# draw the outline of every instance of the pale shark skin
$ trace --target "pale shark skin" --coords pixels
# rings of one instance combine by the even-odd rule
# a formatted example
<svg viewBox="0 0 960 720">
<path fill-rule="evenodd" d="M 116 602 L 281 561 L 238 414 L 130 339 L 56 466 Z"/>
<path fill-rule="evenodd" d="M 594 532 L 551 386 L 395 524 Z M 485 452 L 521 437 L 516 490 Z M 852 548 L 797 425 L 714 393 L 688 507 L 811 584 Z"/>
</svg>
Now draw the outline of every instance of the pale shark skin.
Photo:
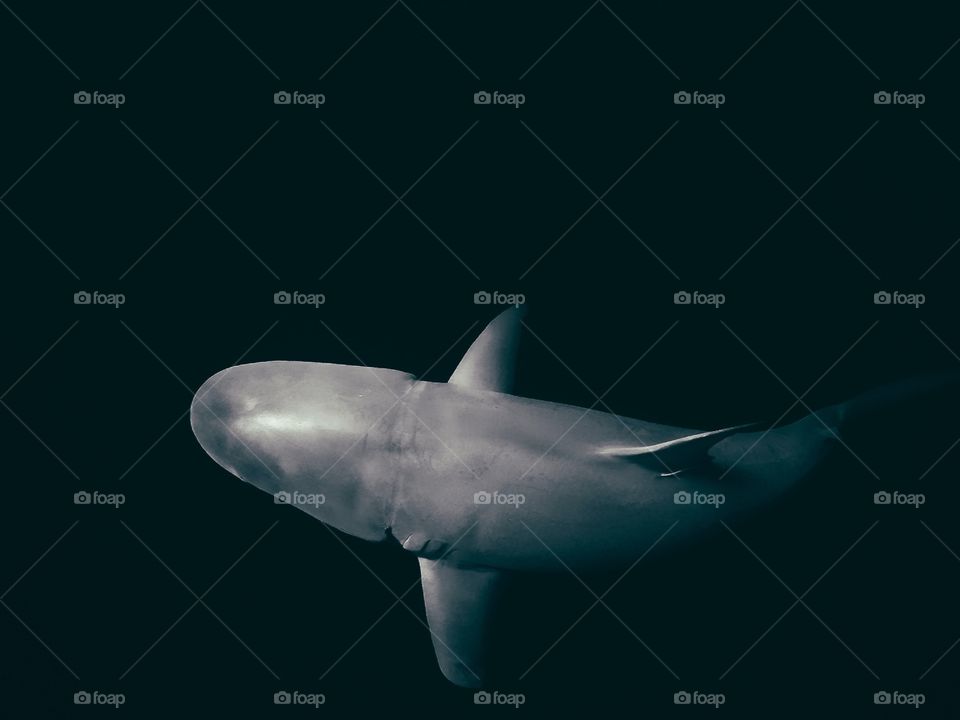
<svg viewBox="0 0 960 720">
<path fill-rule="evenodd" d="M 486 679 L 488 665 L 486 635 L 495 621 L 494 607 L 502 577 L 511 571 L 584 571 L 628 566 L 676 524 L 657 544 L 658 553 L 693 540 L 722 521 L 762 508 L 817 468 L 837 442 L 838 427 L 851 404 L 831 407 L 782 427 L 703 432 L 657 424 L 481 388 L 511 388 L 521 315 L 508 311 L 493 321 L 473 345 L 448 383 L 424 382 L 400 371 L 308 362 L 271 361 L 230 367 L 207 380 L 197 392 L 191 410 L 191 425 L 201 445 L 223 468 L 268 493 L 300 493 L 325 500 L 296 506 L 345 533 L 371 541 L 394 539 L 420 558 L 427 615 L 442 671 L 453 683 L 476 687 Z M 723 494 L 723 504 L 677 504 L 676 492 Z M 514 504 L 477 503 L 476 493 L 495 493 L 524 499 Z M 678 448 L 660 445 L 680 438 Z"/>
<path fill-rule="evenodd" d="M 562 568 L 557 558 L 575 569 L 596 569 L 629 563 L 647 549 L 675 520 L 683 521 L 663 543 L 681 542 L 716 522 L 765 504 L 812 470 L 829 448 L 830 432 L 812 416 L 782 428 L 730 435 L 711 448 L 712 461 L 691 469 L 641 465 L 628 457 L 604 454 L 606 448 L 655 444 L 700 432 L 640 421 L 561 404 L 419 380 L 397 371 L 319 363 L 276 361 L 234 366 L 210 378 L 198 391 L 191 413 L 191 423 L 202 446 L 224 469 L 263 490 L 322 494 L 326 502 L 298 507 L 348 534 L 373 541 L 396 537 L 410 552 L 437 558 L 449 549 L 446 561 L 512 570 L 554 571 Z M 724 494 L 721 506 L 676 504 L 674 494 L 683 491 Z M 477 504 L 475 494 L 524 495 L 522 504 Z"/>
</svg>

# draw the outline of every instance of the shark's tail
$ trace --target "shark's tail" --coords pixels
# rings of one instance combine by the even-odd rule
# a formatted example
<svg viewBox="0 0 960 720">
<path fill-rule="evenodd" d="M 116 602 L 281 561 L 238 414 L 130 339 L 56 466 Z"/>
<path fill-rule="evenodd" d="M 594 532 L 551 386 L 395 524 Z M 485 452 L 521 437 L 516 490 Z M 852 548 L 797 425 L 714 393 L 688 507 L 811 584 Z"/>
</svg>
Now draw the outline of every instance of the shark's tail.
<svg viewBox="0 0 960 720">
<path fill-rule="evenodd" d="M 896 411 L 910 403 L 923 401 L 947 392 L 960 390 L 960 374 L 953 373 L 916 377 L 900 381 L 865 392 L 850 400 L 815 411 L 822 422 L 839 435 L 874 421 L 881 423 L 894 418 Z"/>
</svg>

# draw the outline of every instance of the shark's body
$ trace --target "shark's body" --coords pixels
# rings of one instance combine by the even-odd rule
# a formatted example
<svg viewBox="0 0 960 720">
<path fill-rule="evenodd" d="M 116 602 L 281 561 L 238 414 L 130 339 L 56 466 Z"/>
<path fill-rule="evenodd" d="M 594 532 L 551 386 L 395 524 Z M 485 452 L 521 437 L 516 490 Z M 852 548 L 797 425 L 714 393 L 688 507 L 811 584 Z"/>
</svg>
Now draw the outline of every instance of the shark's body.
<svg viewBox="0 0 960 720">
<path fill-rule="evenodd" d="M 470 349 L 449 383 L 423 382 L 399 371 L 317 363 L 277 361 L 238 366 L 214 375 L 198 392 L 192 408 L 192 426 L 201 444 L 214 459 L 237 476 L 271 493 L 286 493 L 292 503 L 343 532 L 372 541 L 395 539 L 420 558 L 426 609 L 441 669 L 453 683 L 480 686 L 487 674 L 487 634 L 503 579 L 512 571 L 586 570 L 630 564 L 679 521 L 660 546 L 693 540 L 709 526 L 764 505 L 811 472 L 828 453 L 847 409 L 838 405 L 779 428 L 743 427 L 704 432 L 649 423 L 576 407 L 510 395 L 521 315 L 509 310 L 491 323 Z"/>
</svg>

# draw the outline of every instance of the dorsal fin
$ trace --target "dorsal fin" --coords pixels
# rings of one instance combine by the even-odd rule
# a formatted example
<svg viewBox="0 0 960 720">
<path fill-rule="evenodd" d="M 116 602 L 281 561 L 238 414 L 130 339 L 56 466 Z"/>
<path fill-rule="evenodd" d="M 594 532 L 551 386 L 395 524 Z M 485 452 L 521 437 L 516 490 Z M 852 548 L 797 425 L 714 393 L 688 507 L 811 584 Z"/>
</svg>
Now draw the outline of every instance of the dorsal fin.
<svg viewBox="0 0 960 720">
<path fill-rule="evenodd" d="M 513 391 L 515 375 L 515 368 L 525 306 L 517 306 L 504 311 L 491 321 L 469 348 L 449 380 L 448 383 L 467 388 L 508 393 Z"/>
<path fill-rule="evenodd" d="M 663 475 L 670 475 L 707 461 L 709 449 L 721 440 L 730 435 L 745 431 L 749 428 L 757 428 L 755 423 L 702 432 L 650 445 L 618 446 L 603 447 L 597 450 L 597 454 L 621 457 L 641 464 L 648 469 L 658 471 Z"/>
</svg>

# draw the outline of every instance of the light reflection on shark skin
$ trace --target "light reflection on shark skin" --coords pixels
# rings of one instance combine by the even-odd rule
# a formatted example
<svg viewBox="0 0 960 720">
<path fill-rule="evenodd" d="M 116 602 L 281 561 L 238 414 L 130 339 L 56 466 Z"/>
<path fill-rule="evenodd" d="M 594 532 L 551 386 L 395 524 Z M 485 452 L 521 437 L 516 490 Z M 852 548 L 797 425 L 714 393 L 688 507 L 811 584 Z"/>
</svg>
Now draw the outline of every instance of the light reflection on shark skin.
<svg viewBox="0 0 960 720">
<path fill-rule="evenodd" d="M 500 583 L 512 571 L 557 571 L 566 566 L 581 571 L 627 566 L 675 525 L 657 549 L 661 552 L 696 539 L 719 523 L 763 508 L 818 468 L 834 448 L 848 419 L 923 388 L 923 383 L 878 391 L 778 427 L 749 426 L 707 431 L 673 427 L 510 394 L 521 324 L 519 311 L 509 310 L 494 319 L 473 345 L 448 383 L 423 382 L 396 370 L 305 362 L 273 361 L 231 367 L 210 378 L 197 393 L 191 409 L 191 425 L 203 449 L 229 472 L 264 491 L 323 495 L 324 503 L 296 506 L 335 528 L 372 542 L 393 539 L 420 558 L 427 614 L 442 672 L 456 684 L 478 687 L 489 673 L 485 633 L 493 622 Z"/>
</svg>

